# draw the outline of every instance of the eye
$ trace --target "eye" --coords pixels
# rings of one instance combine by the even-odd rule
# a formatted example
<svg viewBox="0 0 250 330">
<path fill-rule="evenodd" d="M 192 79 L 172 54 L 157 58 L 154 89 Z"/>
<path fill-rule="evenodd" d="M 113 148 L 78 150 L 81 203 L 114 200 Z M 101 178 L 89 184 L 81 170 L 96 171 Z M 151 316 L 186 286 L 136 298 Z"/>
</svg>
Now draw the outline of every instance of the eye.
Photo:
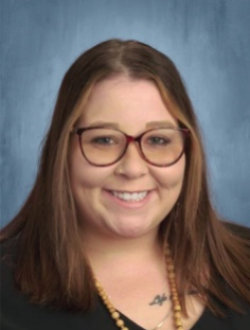
<svg viewBox="0 0 250 330">
<path fill-rule="evenodd" d="M 105 145 L 112 145 L 118 143 L 116 142 L 114 137 L 106 136 L 99 136 L 101 137 L 96 137 L 92 138 L 91 142 L 92 144 Z"/>
<path fill-rule="evenodd" d="M 171 141 L 170 138 L 169 138 L 165 136 L 152 136 L 147 139 L 147 143 L 151 145 L 163 145 L 163 146 L 168 144 L 172 142 Z"/>
</svg>

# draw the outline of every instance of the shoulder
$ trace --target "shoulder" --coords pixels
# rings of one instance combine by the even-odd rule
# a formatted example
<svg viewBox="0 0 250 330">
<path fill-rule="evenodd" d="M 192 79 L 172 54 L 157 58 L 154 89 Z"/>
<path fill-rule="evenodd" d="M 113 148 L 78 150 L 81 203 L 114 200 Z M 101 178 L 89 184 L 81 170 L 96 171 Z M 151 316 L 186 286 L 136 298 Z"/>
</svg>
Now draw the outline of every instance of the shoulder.
<svg viewBox="0 0 250 330">
<path fill-rule="evenodd" d="M 245 312 L 239 313 L 225 306 L 218 302 L 220 306 L 220 310 L 224 313 L 224 317 L 217 316 L 211 311 L 207 307 L 202 316 L 192 329 L 193 330 L 211 330 L 209 329 L 218 330 L 233 330 L 237 329 L 244 330 L 248 330 L 250 322 L 250 307 L 248 303 L 241 302 L 241 306 Z"/>
<path fill-rule="evenodd" d="M 3 291 L 0 292 L 4 292 L 4 288 L 6 287 L 6 280 L 8 283 L 11 278 L 12 280 L 12 275 L 14 271 L 16 262 L 16 251 L 15 242 L 13 241 L 6 241 L 0 243 L 0 262 L 1 282 L 1 290 L 3 287 Z"/>
<path fill-rule="evenodd" d="M 1 264 L 0 269 L 1 275 L 0 273 L 1 282 L 0 280 L 1 301 L 4 302 L 0 304 L 0 329 L 5 330 L 42 330 L 46 329 L 48 330 L 57 329 L 66 330 L 70 329 L 79 330 L 93 330 L 103 328 L 103 324 L 107 324 L 107 328 L 111 330 L 116 329 L 111 318 L 102 305 L 99 302 L 96 307 L 88 312 L 73 312 L 69 310 L 60 310 L 44 305 L 39 305 L 31 303 L 29 298 L 21 292 L 16 285 L 14 276 L 16 265 L 16 257 L 18 246 L 15 241 L 7 241 L 0 244 L 0 260 Z"/>
<path fill-rule="evenodd" d="M 247 240 L 248 241 L 250 241 L 250 228 L 242 225 L 231 222 L 225 221 L 223 221 L 224 226 L 232 233 L 235 234 L 235 235 Z"/>
</svg>

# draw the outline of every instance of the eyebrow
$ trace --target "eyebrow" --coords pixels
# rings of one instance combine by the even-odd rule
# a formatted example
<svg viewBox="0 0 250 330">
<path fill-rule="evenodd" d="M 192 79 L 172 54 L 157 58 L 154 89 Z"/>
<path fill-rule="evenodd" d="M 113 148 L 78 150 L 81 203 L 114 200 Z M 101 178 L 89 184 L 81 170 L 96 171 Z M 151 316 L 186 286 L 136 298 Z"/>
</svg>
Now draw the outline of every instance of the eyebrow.
<svg viewBox="0 0 250 330">
<path fill-rule="evenodd" d="M 166 121 L 153 121 L 146 124 L 146 128 L 175 128 L 178 126 L 173 123 L 174 122 Z M 98 121 L 96 122 L 94 122 L 88 125 L 88 127 L 101 127 L 114 128 L 119 129 L 120 127 L 120 125 L 116 123 L 112 122 Z"/>
<path fill-rule="evenodd" d="M 94 122 L 88 125 L 88 127 L 101 127 L 114 128 L 118 129 L 119 127 L 120 126 L 116 123 L 108 122 L 100 121 L 96 121 L 98 122 Z"/>
<path fill-rule="evenodd" d="M 173 122 L 169 121 L 152 121 L 154 122 L 150 122 L 146 124 L 146 127 L 149 128 L 153 128 L 157 127 L 156 128 L 160 127 L 165 128 L 176 128 L 177 124 L 176 126 Z"/>
</svg>

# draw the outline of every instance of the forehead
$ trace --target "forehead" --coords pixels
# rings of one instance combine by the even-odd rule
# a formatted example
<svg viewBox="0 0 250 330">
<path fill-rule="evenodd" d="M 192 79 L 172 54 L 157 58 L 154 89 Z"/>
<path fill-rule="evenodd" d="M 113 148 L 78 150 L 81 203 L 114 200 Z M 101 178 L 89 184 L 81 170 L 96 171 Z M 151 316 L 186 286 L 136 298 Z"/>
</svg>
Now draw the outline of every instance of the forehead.
<svg viewBox="0 0 250 330">
<path fill-rule="evenodd" d="M 92 125 L 97 122 L 109 122 L 114 123 L 121 128 L 129 126 L 132 129 L 139 126 L 143 128 L 148 126 L 152 122 L 168 122 L 176 127 L 176 121 L 170 113 L 155 83 L 152 81 L 144 79 L 132 79 L 124 75 L 106 79 L 97 83 L 93 88 L 87 103 L 82 111 L 82 115 L 80 119 L 80 125 L 87 126 Z"/>
</svg>

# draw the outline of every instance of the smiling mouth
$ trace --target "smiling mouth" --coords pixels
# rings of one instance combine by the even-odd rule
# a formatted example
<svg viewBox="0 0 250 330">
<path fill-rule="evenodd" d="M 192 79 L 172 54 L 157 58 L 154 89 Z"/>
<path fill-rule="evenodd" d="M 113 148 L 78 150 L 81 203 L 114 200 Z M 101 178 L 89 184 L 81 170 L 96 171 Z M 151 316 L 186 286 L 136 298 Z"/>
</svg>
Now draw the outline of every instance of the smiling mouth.
<svg viewBox="0 0 250 330">
<path fill-rule="evenodd" d="M 150 192 L 151 191 L 147 191 L 129 192 L 123 192 L 119 191 L 109 190 L 109 194 L 110 193 L 114 196 L 121 200 L 129 202 L 138 202 L 143 200 Z"/>
</svg>

